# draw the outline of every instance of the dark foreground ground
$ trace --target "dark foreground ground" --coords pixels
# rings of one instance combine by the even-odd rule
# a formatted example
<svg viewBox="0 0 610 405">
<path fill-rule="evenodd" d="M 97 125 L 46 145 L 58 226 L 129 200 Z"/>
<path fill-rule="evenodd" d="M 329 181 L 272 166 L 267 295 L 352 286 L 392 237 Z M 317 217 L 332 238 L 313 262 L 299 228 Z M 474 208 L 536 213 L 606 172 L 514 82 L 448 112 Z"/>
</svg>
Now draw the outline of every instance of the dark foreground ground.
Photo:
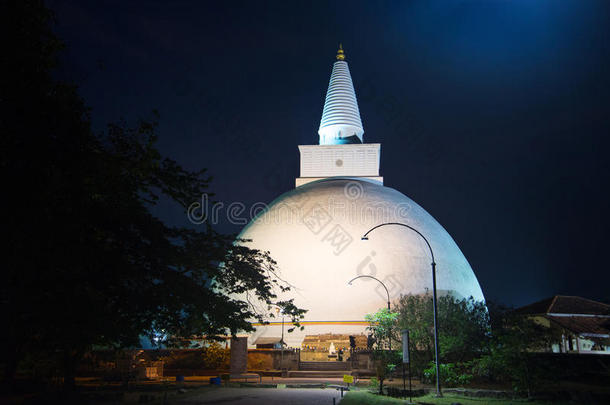
<svg viewBox="0 0 610 405">
<path fill-rule="evenodd" d="M 158 381 L 131 383 L 127 387 L 117 383 L 107 383 L 93 379 L 79 379 L 76 391 L 70 395 L 51 389 L 27 392 L 22 386 L 20 392 L 0 394 L 0 404 L 85 404 L 98 405 L 147 403 L 152 404 L 208 404 L 239 405 L 260 404 L 265 405 L 298 404 L 336 404 L 340 402 L 344 405 L 373 404 L 397 405 L 407 403 L 405 398 L 400 399 L 377 395 L 371 392 L 368 379 L 361 380 L 342 398 L 336 386 L 346 386 L 342 379 L 334 378 L 292 378 L 264 377 L 261 382 L 232 382 L 218 386 L 210 386 L 208 377 L 188 377 L 184 383 L 176 383 L 175 378 Z M 510 390 L 499 387 L 484 387 L 461 389 L 444 388 L 444 398 L 436 398 L 432 387 L 423 385 L 415 381 L 412 388 L 416 391 L 412 403 L 423 405 L 450 405 L 454 404 L 469 405 L 491 405 L 524 404 L 537 405 L 560 404 L 610 404 L 610 387 L 587 386 L 568 382 L 555 387 L 551 394 L 539 395 L 531 399 L 515 397 Z M 389 385 L 402 389 L 402 379 L 395 379 Z"/>
<path fill-rule="evenodd" d="M 245 388 L 200 389 L 182 398 L 177 397 L 167 403 L 184 405 L 213 404 L 256 405 L 262 404 L 273 405 L 287 404 L 300 405 L 329 405 L 340 402 L 341 398 L 340 394 L 336 389 L 328 388 Z"/>
</svg>

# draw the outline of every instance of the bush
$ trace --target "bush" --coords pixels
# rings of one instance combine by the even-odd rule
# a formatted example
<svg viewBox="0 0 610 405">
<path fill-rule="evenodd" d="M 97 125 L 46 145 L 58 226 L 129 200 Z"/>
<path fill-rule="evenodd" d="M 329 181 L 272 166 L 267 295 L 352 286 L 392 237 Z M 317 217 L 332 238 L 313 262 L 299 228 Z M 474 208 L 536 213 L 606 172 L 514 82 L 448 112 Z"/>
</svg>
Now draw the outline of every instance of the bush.
<svg viewBox="0 0 610 405">
<path fill-rule="evenodd" d="M 406 397 L 408 393 L 408 391 L 404 390 L 403 389 L 390 386 L 387 386 L 386 391 L 387 389 L 387 395 L 391 397 L 399 398 Z"/>
<path fill-rule="evenodd" d="M 248 357 L 247 360 L 249 369 L 258 370 L 269 370 L 273 368 L 273 358 L 270 354 L 253 352 L 255 353 L 248 353 Z"/>
<path fill-rule="evenodd" d="M 202 350 L 185 351 L 178 350 L 172 351 L 168 355 L 161 358 L 164 362 L 164 367 L 168 369 L 199 369 L 203 368 L 202 354 Z"/>
<path fill-rule="evenodd" d="M 372 377 L 369 382 L 369 388 L 370 388 L 375 391 L 377 391 L 379 388 L 379 381 L 376 377 Z"/>
<path fill-rule="evenodd" d="M 452 363 L 440 364 L 441 381 L 443 385 L 450 386 L 461 386 L 466 385 L 471 382 L 473 375 L 471 374 L 467 364 L 460 363 L 456 364 Z M 424 370 L 424 382 L 431 383 L 436 380 L 436 371 L 435 362 L 430 362 L 428 368 Z"/>
<path fill-rule="evenodd" d="M 210 369 L 226 369 L 229 367 L 230 355 L 230 349 L 222 348 L 220 344 L 216 342 L 211 342 L 208 346 L 203 349 L 202 358 L 205 368 Z"/>
<path fill-rule="evenodd" d="M 212 370 L 225 369 L 229 368 L 230 354 L 230 350 L 223 348 L 217 342 L 213 342 L 203 348 L 195 350 L 174 350 L 170 351 L 169 355 L 165 356 L 159 359 L 164 361 L 164 367 L 168 369 L 208 369 Z"/>
</svg>

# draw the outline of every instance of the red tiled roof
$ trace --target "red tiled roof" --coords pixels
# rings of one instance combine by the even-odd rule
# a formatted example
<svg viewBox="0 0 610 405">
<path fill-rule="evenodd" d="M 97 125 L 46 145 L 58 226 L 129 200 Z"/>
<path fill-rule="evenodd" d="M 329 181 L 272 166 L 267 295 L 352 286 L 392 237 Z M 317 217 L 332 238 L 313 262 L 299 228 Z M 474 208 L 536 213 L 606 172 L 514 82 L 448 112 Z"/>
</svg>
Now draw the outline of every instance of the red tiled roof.
<svg viewBox="0 0 610 405">
<path fill-rule="evenodd" d="M 582 316 L 558 316 L 546 315 L 545 317 L 560 326 L 572 332 L 580 334 L 610 335 L 610 317 Z"/>
<path fill-rule="evenodd" d="M 575 314 L 598 315 L 610 315 L 610 305 L 575 296 L 564 296 L 559 295 L 519 308 L 515 312 L 522 314 Z"/>
<path fill-rule="evenodd" d="M 547 313 L 550 306 L 555 298 L 556 297 L 552 297 L 544 300 L 533 303 L 516 309 L 515 312 L 521 314 L 543 314 Z"/>
</svg>

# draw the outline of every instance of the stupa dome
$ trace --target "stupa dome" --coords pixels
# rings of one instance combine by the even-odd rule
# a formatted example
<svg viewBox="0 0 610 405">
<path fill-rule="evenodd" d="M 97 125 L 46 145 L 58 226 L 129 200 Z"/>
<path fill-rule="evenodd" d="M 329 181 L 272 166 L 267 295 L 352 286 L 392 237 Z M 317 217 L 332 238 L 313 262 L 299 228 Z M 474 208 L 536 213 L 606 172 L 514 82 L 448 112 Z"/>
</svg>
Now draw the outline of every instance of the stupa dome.
<svg viewBox="0 0 610 405">
<path fill-rule="evenodd" d="M 292 290 L 279 295 L 278 299 L 294 298 L 296 305 L 308 310 L 304 324 L 305 330 L 285 334 L 285 343 L 298 348 L 305 335 L 328 333 L 351 334 L 365 332 L 364 316 L 386 306 L 387 296 L 381 284 L 369 278 L 361 278 L 348 285 L 349 280 L 360 275 L 371 275 L 381 280 L 388 288 L 391 301 L 395 301 L 403 294 L 421 294 L 432 290 L 431 259 L 426 243 L 414 232 L 402 226 L 385 226 L 374 230 L 364 242 L 361 237 L 374 226 L 388 222 L 400 222 L 414 227 L 427 237 L 434 252 L 437 265 L 437 289 L 439 294 L 450 293 L 458 297 L 472 297 L 483 301 L 483 294 L 471 267 L 455 242 L 443 227 L 421 207 L 403 194 L 378 182 L 355 178 L 330 177 L 322 180 L 309 182 L 281 195 L 243 229 L 239 237 L 252 240 L 246 246 L 270 252 L 278 264 L 281 278 L 293 286 Z M 264 336 L 281 336 L 280 324 L 261 326 L 249 338 L 249 344 Z"/>
</svg>

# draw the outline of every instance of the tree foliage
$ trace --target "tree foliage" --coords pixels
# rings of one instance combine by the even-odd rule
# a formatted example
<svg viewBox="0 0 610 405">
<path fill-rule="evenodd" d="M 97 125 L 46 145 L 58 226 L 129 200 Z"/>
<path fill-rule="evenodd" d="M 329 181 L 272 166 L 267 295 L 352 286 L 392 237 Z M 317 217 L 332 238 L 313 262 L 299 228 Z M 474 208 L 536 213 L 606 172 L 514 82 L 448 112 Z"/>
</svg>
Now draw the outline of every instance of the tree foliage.
<svg viewBox="0 0 610 405">
<path fill-rule="evenodd" d="M 383 308 L 375 313 L 365 315 L 365 319 L 369 324 L 367 330 L 372 334 L 375 344 L 375 348 L 379 349 L 388 348 L 389 339 L 396 334 L 396 322 L 399 314 L 391 311 L 386 308 Z"/>
<path fill-rule="evenodd" d="M 167 343 L 181 344 L 191 335 L 224 335 L 252 329 L 249 319 L 262 317 L 247 300 L 235 298 L 246 292 L 254 299 L 270 304 L 276 297 L 275 292 L 290 289 L 281 280 L 277 264 L 267 253 L 235 245 L 233 235 L 222 235 L 207 225 L 199 229 L 169 226 L 150 212 L 162 197 L 171 200 L 184 209 L 209 191 L 211 179 L 205 170 L 189 171 L 155 149 L 158 113 L 132 126 L 123 121 L 109 125 L 106 131 L 97 134 L 92 131 L 88 110 L 73 85 L 54 79 L 52 70 L 57 65 L 57 53 L 63 46 L 50 29 L 53 17 L 40 0 L 3 2 L 0 12 L 5 41 L 10 34 L 11 40 L 1 56 L 0 98 L 2 146 L 0 158 L 8 206 L 2 212 L 2 221 L 8 240 L 5 245 L 3 268 L 4 279 L 0 287 L 0 304 L 4 327 L 1 344 L 7 364 L 5 376 L 11 377 L 23 356 L 48 356 L 62 363 L 68 382 L 72 380 L 76 358 L 94 345 L 124 347 L 137 345 L 141 335 L 172 337 Z M 288 317 L 297 322 L 304 313 L 290 301 L 279 302 Z"/>
<path fill-rule="evenodd" d="M 472 362 L 473 372 L 477 375 L 495 381 L 511 383 L 515 391 L 524 392 L 530 395 L 534 389 L 538 388 L 543 380 L 548 380 L 557 372 L 549 372 L 548 365 L 539 359 L 534 359 L 533 354 L 537 352 L 545 352 L 556 342 L 561 338 L 559 330 L 542 325 L 533 318 L 518 314 L 509 308 L 492 305 L 490 308 L 493 333 L 488 341 L 487 350 L 478 358 Z"/>
<path fill-rule="evenodd" d="M 481 355 L 486 349 L 491 330 L 490 325 L 489 314 L 484 303 L 475 301 L 472 297 L 467 299 L 458 299 L 449 295 L 438 297 L 439 352 L 443 363 L 463 363 Z M 412 352 L 412 369 L 422 377 L 423 371 L 434 358 L 434 342 L 432 297 L 429 293 L 422 295 L 403 295 L 397 305 L 399 314 L 398 329 L 409 329 Z"/>
<path fill-rule="evenodd" d="M 379 394 L 383 394 L 384 382 L 393 371 L 398 363 L 397 354 L 389 350 L 389 341 L 396 332 L 396 322 L 399 314 L 386 308 L 383 308 L 375 313 L 366 315 L 365 319 L 370 325 L 366 328 L 372 335 L 374 340 L 373 357 L 375 364 L 376 377 L 378 382 Z"/>
<path fill-rule="evenodd" d="M 512 309 L 470 299 L 458 299 L 451 296 L 443 296 L 438 299 L 438 314 L 441 379 L 444 384 L 457 385 L 465 384 L 473 378 L 509 383 L 518 391 L 528 392 L 537 387 L 544 377 L 549 375 L 546 365 L 533 360 L 532 353 L 546 351 L 561 338 L 555 329 L 544 326 L 534 319 L 515 313 Z M 418 296 L 410 295 L 401 297 L 397 307 L 400 314 L 397 322 L 399 329 L 407 328 L 410 332 L 412 369 L 424 380 L 431 381 L 435 378 L 434 355 L 432 297 L 427 294 Z"/>
</svg>

